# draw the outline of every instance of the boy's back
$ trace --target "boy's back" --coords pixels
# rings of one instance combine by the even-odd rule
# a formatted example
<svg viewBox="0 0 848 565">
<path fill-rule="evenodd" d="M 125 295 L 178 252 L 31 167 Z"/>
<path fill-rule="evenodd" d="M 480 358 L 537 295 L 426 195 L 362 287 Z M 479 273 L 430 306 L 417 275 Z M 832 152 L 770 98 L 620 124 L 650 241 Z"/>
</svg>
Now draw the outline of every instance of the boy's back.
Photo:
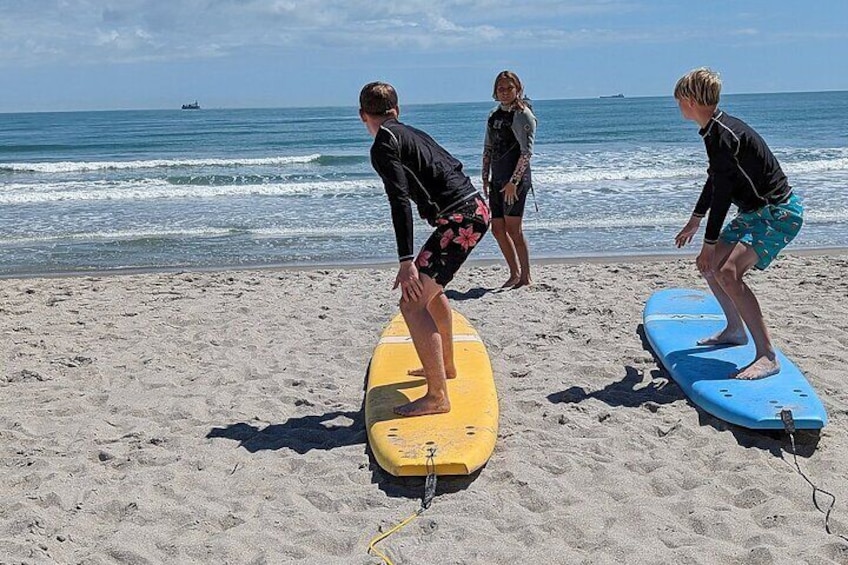
<svg viewBox="0 0 848 565">
<path fill-rule="evenodd" d="M 410 198 L 417 204 L 421 217 L 433 222 L 438 215 L 448 212 L 455 206 L 473 196 L 476 192 L 470 180 L 462 171 L 462 164 L 426 133 L 391 118 L 382 124 L 371 148 L 371 160 L 375 169 L 384 181 L 389 200 Z M 401 181 L 401 170 L 406 183 Z"/>
<path fill-rule="evenodd" d="M 760 208 L 765 205 L 783 202 L 791 195 L 792 190 L 777 160 L 761 136 L 743 121 L 717 108 L 708 124 L 699 131 L 704 141 L 709 160 L 709 178 L 695 209 L 696 214 L 703 216 L 708 210 L 712 210 L 706 232 L 707 241 L 716 241 L 731 203 L 739 207 L 741 212 L 749 212 Z"/>
</svg>

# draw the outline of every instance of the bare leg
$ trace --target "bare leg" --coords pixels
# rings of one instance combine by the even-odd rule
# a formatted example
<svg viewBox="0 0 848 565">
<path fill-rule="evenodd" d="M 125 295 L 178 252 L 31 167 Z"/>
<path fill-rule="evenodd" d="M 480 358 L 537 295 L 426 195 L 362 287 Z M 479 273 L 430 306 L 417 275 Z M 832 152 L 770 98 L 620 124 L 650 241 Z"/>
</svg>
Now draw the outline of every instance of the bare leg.
<svg viewBox="0 0 848 565">
<path fill-rule="evenodd" d="M 492 232 L 508 265 L 510 272 L 509 279 L 503 284 L 503 288 L 515 286 L 520 281 L 520 269 L 515 245 L 512 239 L 507 232 L 505 218 L 493 218 L 491 221 Z"/>
<path fill-rule="evenodd" d="M 739 371 L 735 376 L 737 379 L 752 380 L 767 377 L 779 373 L 780 367 L 765 324 L 760 306 L 755 296 L 743 279 L 744 274 L 759 261 L 756 253 L 749 247 L 739 244 L 731 253 L 716 275 L 716 279 L 726 293 L 732 300 L 739 314 L 750 332 L 756 347 L 755 358 L 753 362 Z"/>
<path fill-rule="evenodd" d="M 446 379 L 454 379 L 457 375 L 453 353 L 452 312 L 447 298 L 442 291 L 429 302 L 427 308 L 437 327 L 441 340 Z M 408 374 L 414 376 L 425 376 L 425 372 L 423 368 L 408 370 Z"/>
<path fill-rule="evenodd" d="M 423 397 L 411 402 L 395 407 L 393 412 L 402 416 L 415 416 L 450 412 L 450 404 L 447 391 L 445 368 L 443 359 L 442 342 L 436 323 L 428 309 L 429 302 L 443 292 L 443 288 L 427 275 L 421 275 L 424 291 L 420 299 L 415 301 L 401 300 L 400 308 L 409 329 L 412 340 L 422 364 L 427 385 L 427 392 Z"/>
<path fill-rule="evenodd" d="M 715 335 L 698 340 L 697 344 L 703 346 L 726 345 L 743 345 L 747 343 L 748 339 L 743 321 L 731 297 L 727 294 L 714 276 L 706 275 L 705 279 L 724 312 L 727 322 L 727 326 Z M 716 252 L 719 269 L 723 266 L 738 243 L 718 242 Z"/>
<path fill-rule="evenodd" d="M 523 286 L 527 286 L 531 284 L 529 250 L 526 238 L 523 231 L 522 221 L 522 217 L 509 216 L 505 218 L 506 230 L 509 237 L 513 244 L 518 259 L 520 275 L 519 279 L 514 286 L 516 288 Z"/>
</svg>

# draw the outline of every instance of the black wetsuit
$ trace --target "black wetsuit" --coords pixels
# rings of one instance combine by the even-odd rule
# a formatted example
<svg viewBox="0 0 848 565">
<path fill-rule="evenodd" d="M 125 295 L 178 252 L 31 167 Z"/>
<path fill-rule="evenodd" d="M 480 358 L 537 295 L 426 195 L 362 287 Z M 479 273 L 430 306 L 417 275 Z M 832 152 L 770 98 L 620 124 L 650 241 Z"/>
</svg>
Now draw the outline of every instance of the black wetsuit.
<svg viewBox="0 0 848 565">
<path fill-rule="evenodd" d="M 424 132 L 399 122 L 395 119 L 389 119 L 381 125 L 370 151 L 372 165 L 383 181 L 390 205 L 400 262 L 414 257 L 413 240 L 413 221 L 410 200 L 416 203 L 419 215 L 434 226 L 439 217 L 459 209 L 477 195 L 477 191 L 462 170 L 462 164 Z"/>
<path fill-rule="evenodd" d="M 791 197 L 792 190 L 778 162 L 762 138 L 746 123 L 717 109 L 706 126 L 699 131 L 704 140 L 709 162 L 708 177 L 692 216 L 703 217 L 709 212 L 704 241 L 709 244 L 717 243 L 725 219 L 731 203 L 737 205 L 741 212 L 751 212 L 769 204 L 777 204 L 785 202 Z"/>
<path fill-rule="evenodd" d="M 487 123 L 487 132 L 485 146 L 485 151 L 489 152 L 491 171 L 491 183 L 489 191 L 489 200 L 493 217 L 500 218 L 507 216 L 523 216 L 527 195 L 532 185 L 532 180 L 529 162 L 519 179 L 511 179 L 523 154 L 528 158 L 532 151 L 533 138 L 535 130 L 535 119 L 530 112 L 512 109 L 505 109 L 500 106 L 490 113 Z M 510 180 L 516 180 L 517 200 L 511 205 L 506 205 L 501 190 Z"/>
</svg>

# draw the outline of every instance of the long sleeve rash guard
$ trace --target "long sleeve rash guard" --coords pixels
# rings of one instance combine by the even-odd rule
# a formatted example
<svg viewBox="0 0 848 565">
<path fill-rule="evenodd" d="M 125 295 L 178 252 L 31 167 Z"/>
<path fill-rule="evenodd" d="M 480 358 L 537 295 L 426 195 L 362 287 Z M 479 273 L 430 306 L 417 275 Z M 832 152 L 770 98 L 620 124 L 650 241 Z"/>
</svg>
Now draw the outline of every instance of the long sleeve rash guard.
<svg viewBox="0 0 848 565">
<path fill-rule="evenodd" d="M 390 118 L 381 125 L 370 151 L 372 165 L 381 178 L 390 204 L 399 260 L 403 261 L 414 258 L 413 239 L 413 221 L 410 200 L 416 203 L 419 215 L 433 225 L 438 217 L 448 213 L 478 193 L 470 180 L 462 171 L 462 164 L 424 132 Z"/>
<path fill-rule="evenodd" d="M 709 244 L 716 243 L 731 203 L 737 205 L 741 212 L 755 211 L 765 205 L 783 202 L 791 195 L 792 190 L 778 162 L 763 139 L 746 123 L 717 109 L 708 123 L 700 132 L 705 144 L 709 162 L 708 177 L 694 210 L 693 216 L 704 217 L 709 212 L 704 241 Z"/>
</svg>

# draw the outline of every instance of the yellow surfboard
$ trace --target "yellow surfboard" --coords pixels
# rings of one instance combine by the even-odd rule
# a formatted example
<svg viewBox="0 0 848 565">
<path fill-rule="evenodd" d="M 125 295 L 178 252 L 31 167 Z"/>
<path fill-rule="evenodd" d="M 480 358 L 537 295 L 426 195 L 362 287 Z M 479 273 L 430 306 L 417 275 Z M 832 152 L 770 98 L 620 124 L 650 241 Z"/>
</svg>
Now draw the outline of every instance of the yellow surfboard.
<svg viewBox="0 0 848 565">
<path fill-rule="evenodd" d="M 497 436 L 498 416 L 498 403 L 491 365 L 486 349 L 478 334 L 464 316 L 453 310 L 454 354 L 458 376 L 447 381 L 451 412 L 444 414 L 404 417 L 393 414 L 394 407 L 422 397 L 427 390 L 424 377 L 409 376 L 406 371 L 422 367 L 401 313 L 394 317 L 383 332 L 370 364 L 365 402 L 365 415 L 369 444 L 379 465 L 394 476 L 427 476 L 431 471 L 438 475 L 468 475 L 483 466 L 491 456 Z"/>
</svg>

